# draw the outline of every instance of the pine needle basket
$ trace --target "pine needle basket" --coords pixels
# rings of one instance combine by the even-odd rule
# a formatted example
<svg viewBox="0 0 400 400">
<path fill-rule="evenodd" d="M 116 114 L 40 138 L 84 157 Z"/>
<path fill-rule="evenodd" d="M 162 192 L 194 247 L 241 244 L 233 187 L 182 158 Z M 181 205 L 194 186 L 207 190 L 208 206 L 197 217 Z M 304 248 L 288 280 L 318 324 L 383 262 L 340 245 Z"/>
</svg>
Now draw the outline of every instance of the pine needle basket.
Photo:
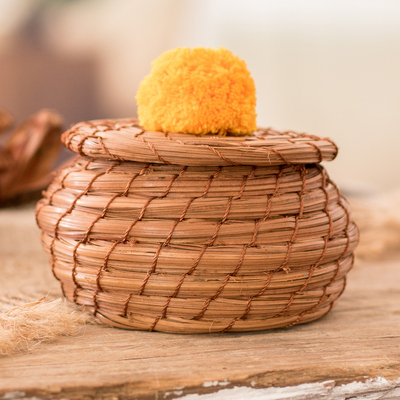
<svg viewBox="0 0 400 400">
<path fill-rule="evenodd" d="M 180 333 L 198 333 L 259 330 L 286 327 L 315 320 L 328 313 L 346 286 L 346 275 L 353 265 L 353 253 L 358 241 L 358 231 L 351 219 L 349 206 L 320 163 L 334 159 L 338 149 L 331 140 L 309 135 L 261 129 L 252 136 L 198 136 L 144 131 L 133 118 L 121 120 L 100 120 L 77 124 L 62 135 L 64 146 L 80 154 L 74 163 L 60 172 L 46 191 L 36 210 L 37 221 L 42 231 L 42 244 L 51 257 L 51 268 L 68 299 L 84 307 L 104 322 L 121 328 Z"/>
</svg>

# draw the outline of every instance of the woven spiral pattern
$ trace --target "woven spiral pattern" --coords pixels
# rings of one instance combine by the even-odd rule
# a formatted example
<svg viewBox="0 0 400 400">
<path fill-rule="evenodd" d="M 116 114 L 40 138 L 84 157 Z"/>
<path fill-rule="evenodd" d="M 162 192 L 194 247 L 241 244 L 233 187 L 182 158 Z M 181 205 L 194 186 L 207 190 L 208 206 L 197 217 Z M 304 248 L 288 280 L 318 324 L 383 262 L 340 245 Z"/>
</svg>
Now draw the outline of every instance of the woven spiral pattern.
<svg viewBox="0 0 400 400">
<path fill-rule="evenodd" d="M 358 240 L 358 230 L 351 220 L 348 206 L 336 186 L 319 164 L 283 162 L 280 155 L 272 150 L 281 160 L 281 165 L 216 165 L 198 166 L 161 162 L 149 156 L 149 162 L 127 161 L 110 156 L 105 158 L 110 151 L 103 142 L 103 154 L 97 157 L 78 156 L 74 164 L 59 173 L 37 206 L 37 221 L 42 230 L 42 241 L 52 260 L 51 268 L 68 299 L 84 306 L 99 318 L 110 324 L 123 328 L 185 333 L 248 331 L 290 326 L 314 320 L 328 313 L 345 288 L 347 273 L 353 265 L 353 252 Z M 283 157 L 297 157 L 295 147 Z M 80 150 L 85 148 L 87 139 L 80 139 Z"/>
<path fill-rule="evenodd" d="M 285 165 L 313 163 L 332 160 L 336 157 L 338 150 L 335 144 L 328 138 L 322 139 L 316 136 L 291 132 L 279 132 L 272 129 L 261 129 L 255 132 L 253 136 L 197 136 L 181 134 L 153 132 L 143 130 L 135 119 L 126 119 L 122 120 L 102 120 L 79 123 L 63 134 L 62 139 L 64 145 L 69 149 L 82 155 L 116 160 L 158 163 L 170 165 L 203 166 L 253 165 L 258 166 Z"/>
</svg>

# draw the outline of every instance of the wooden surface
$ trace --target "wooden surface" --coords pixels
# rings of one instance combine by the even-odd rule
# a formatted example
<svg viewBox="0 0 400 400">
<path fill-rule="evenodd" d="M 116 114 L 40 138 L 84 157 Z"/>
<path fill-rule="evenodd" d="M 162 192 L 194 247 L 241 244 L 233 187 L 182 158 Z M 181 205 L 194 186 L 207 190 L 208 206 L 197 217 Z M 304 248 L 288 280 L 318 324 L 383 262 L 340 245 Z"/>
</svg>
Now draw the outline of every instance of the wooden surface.
<svg viewBox="0 0 400 400">
<path fill-rule="evenodd" d="M 152 398 L 159 399 L 177 397 L 190 393 L 203 393 L 240 385 L 259 388 L 271 386 L 284 387 L 306 383 L 332 381 L 335 386 L 355 381 L 364 381 L 370 378 L 382 377 L 393 382 L 400 377 L 400 258 L 372 263 L 358 262 L 349 275 L 348 286 L 344 294 L 332 312 L 322 320 L 284 330 L 265 331 L 260 333 L 184 335 L 126 331 L 98 326 L 87 326 L 78 337 L 61 338 L 50 344 L 40 344 L 29 352 L 0 359 L 0 398 L 8 393 L 9 398 L 21 396 L 47 398 L 98 398 L 111 399 Z"/>
</svg>

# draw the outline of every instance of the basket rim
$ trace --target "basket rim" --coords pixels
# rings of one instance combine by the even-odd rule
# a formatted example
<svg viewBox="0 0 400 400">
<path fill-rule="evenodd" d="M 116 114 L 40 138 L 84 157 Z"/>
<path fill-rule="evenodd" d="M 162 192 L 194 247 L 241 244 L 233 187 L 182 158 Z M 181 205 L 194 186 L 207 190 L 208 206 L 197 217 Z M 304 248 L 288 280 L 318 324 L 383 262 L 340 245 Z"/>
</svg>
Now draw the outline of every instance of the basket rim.
<svg viewBox="0 0 400 400">
<path fill-rule="evenodd" d="M 166 132 L 147 131 L 140 126 L 138 120 L 133 118 L 125 119 L 103 119 L 81 122 L 72 127 L 62 135 L 62 141 L 65 147 L 84 156 L 129 161 L 192 166 L 208 165 L 213 166 L 244 165 L 264 166 L 275 165 L 290 165 L 316 163 L 333 160 L 337 156 L 338 148 L 331 139 L 290 131 L 280 131 L 270 128 L 258 128 L 253 135 L 245 136 L 227 136 L 195 135 Z"/>
</svg>

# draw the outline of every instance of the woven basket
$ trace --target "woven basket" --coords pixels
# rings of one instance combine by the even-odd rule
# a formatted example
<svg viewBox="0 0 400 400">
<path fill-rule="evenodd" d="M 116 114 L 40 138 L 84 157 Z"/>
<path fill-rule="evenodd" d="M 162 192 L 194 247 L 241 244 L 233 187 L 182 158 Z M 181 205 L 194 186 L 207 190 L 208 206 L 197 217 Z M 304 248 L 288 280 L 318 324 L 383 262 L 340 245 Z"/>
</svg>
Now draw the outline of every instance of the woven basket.
<svg viewBox="0 0 400 400">
<path fill-rule="evenodd" d="M 290 326 L 315 320 L 328 313 L 345 288 L 347 273 L 353 265 L 353 252 L 358 240 L 358 231 L 351 219 L 348 205 L 318 162 L 334 159 L 337 147 L 329 140 L 291 132 L 280 133 L 272 130 L 261 130 L 248 137 L 213 137 L 147 132 L 139 127 L 136 120 L 106 120 L 78 124 L 62 136 L 66 147 L 80 154 L 74 164 L 59 173 L 37 206 L 37 218 L 44 247 L 51 255 L 53 272 L 68 299 L 84 306 L 103 321 L 121 328 L 185 333 L 249 331 Z"/>
</svg>

